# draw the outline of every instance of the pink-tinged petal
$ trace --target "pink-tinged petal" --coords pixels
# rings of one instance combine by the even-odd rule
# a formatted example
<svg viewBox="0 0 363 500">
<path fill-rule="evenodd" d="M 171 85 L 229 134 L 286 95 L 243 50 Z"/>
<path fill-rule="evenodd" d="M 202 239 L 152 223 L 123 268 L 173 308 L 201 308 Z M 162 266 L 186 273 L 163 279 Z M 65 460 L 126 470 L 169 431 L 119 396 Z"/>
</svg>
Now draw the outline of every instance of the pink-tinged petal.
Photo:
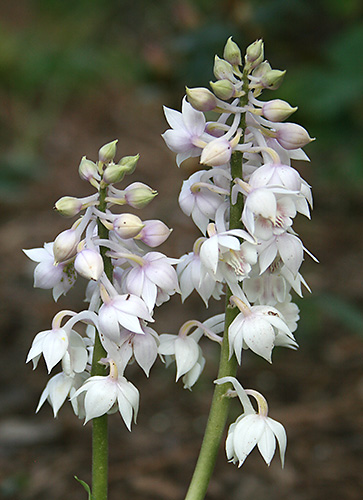
<svg viewBox="0 0 363 500">
<path fill-rule="evenodd" d="M 194 109 L 184 98 L 182 105 L 182 112 L 183 120 L 188 131 L 192 134 L 198 137 L 204 133 L 206 121 L 203 113 Z"/>
<path fill-rule="evenodd" d="M 218 239 L 215 237 L 211 237 L 202 244 L 200 251 L 200 257 L 201 261 L 206 268 L 212 270 L 215 275 L 217 269 L 219 257 L 218 244 Z"/>
<path fill-rule="evenodd" d="M 197 206 L 193 210 L 192 215 L 192 219 L 195 224 L 198 228 L 205 236 L 206 232 L 206 231 L 210 218 L 203 213 L 201 211 Z"/>
<path fill-rule="evenodd" d="M 143 319 L 147 321 L 154 321 L 151 316 L 145 303 L 141 298 L 135 295 L 129 294 L 118 296 L 113 300 L 113 305 L 119 312 L 134 316 Z"/>
<path fill-rule="evenodd" d="M 126 279 L 126 290 L 130 293 L 135 295 L 141 297 L 143 290 L 145 278 L 144 268 L 139 267 L 131 269 L 127 274 Z"/>
<path fill-rule="evenodd" d="M 198 359 L 199 353 L 198 344 L 190 337 L 178 337 L 175 342 L 175 356 L 177 368 L 176 380 L 189 371 L 194 366 Z"/>
<path fill-rule="evenodd" d="M 147 376 L 149 376 L 149 372 L 157 357 L 158 350 L 156 341 L 154 337 L 150 334 L 145 331 L 144 335 L 135 335 L 133 339 L 134 351 L 135 360 L 144 371 Z"/>
<path fill-rule="evenodd" d="M 190 149 L 193 148 L 193 145 L 191 137 L 186 131 L 173 130 L 169 129 L 162 135 L 162 137 L 167 145 L 173 152 L 180 153 L 184 153 L 189 152 Z"/>
<path fill-rule="evenodd" d="M 222 234 L 218 235 L 218 241 L 219 245 L 229 249 L 238 250 L 240 249 L 241 244 L 239 240 L 235 237 L 231 235 L 225 234 Z"/>
<path fill-rule="evenodd" d="M 51 263 L 54 260 L 53 255 L 48 252 L 45 248 L 34 248 L 32 249 L 23 249 L 23 251 L 27 256 L 30 259 L 36 262 L 40 262 L 49 260 Z"/>
<path fill-rule="evenodd" d="M 99 326 L 102 333 L 110 339 L 117 343 L 120 339 L 120 329 L 118 321 L 118 314 L 117 310 L 113 307 L 112 303 L 108 304 L 103 304 L 99 311 Z"/>
<path fill-rule="evenodd" d="M 270 465 L 272 459 L 274 455 L 276 447 L 276 439 L 274 434 L 270 428 L 266 424 L 263 432 L 257 444 L 259 450 L 261 454 L 267 465 Z"/>
<path fill-rule="evenodd" d="M 276 238 L 276 244 L 280 254 L 281 258 L 288 269 L 290 269 L 294 276 L 296 275 L 300 267 L 303 260 L 303 246 L 300 240 L 296 236 L 286 233 Z"/>
<path fill-rule="evenodd" d="M 183 120 L 182 113 L 173 109 L 163 106 L 164 113 L 167 121 L 172 128 L 175 129 L 181 129 L 185 128 L 184 122 Z"/>
<path fill-rule="evenodd" d="M 45 289 L 49 289 L 53 288 L 56 284 L 60 282 L 63 276 L 64 266 L 60 265 L 55 266 L 53 263 L 53 260 L 44 260 L 37 265 L 34 272 L 34 287 Z"/>
<path fill-rule="evenodd" d="M 287 437 L 286 432 L 282 424 L 268 417 L 266 419 L 266 423 L 270 428 L 273 432 L 277 439 L 279 445 L 280 455 L 280 456 L 282 467 L 284 467 L 284 460 L 287 444 Z"/>
<path fill-rule="evenodd" d="M 274 240 L 272 240 L 270 244 L 260 253 L 259 257 L 260 275 L 269 267 L 274 260 L 277 254 L 277 247 Z"/>
</svg>

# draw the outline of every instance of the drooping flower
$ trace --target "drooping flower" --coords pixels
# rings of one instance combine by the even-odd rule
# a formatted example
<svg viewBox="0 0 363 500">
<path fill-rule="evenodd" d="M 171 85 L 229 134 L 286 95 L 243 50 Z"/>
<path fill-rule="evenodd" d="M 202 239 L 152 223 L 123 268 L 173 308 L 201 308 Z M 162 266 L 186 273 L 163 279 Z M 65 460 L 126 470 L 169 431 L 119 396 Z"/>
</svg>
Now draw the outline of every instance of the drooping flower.
<svg viewBox="0 0 363 500">
<path fill-rule="evenodd" d="M 123 376 L 118 373 L 117 367 L 114 361 L 110 359 L 106 361 L 110 366 L 110 374 L 107 376 L 93 376 L 87 379 L 85 383 L 73 394 L 72 400 L 85 392 L 84 404 L 85 414 L 85 424 L 92 419 L 99 417 L 109 412 L 115 404 L 123 419 L 128 430 L 131 430 L 131 423 L 133 418 L 135 423 L 139 405 L 139 393 L 136 387 Z"/>
<path fill-rule="evenodd" d="M 244 409 L 244 413 L 233 423 L 229 426 L 226 444 L 226 454 L 229 461 L 234 463 L 238 463 L 238 467 L 241 467 L 247 457 L 256 445 L 267 465 L 270 465 L 276 449 L 276 439 L 279 446 L 281 463 L 283 468 L 287 441 L 286 432 L 282 424 L 268 417 L 268 407 L 267 402 L 261 394 L 253 390 L 244 390 L 237 380 L 233 377 L 224 377 L 215 381 L 216 384 L 220 385 L 228 382 L 232 383 Z M 258 404 L 258 413 L 254 410 L 252 405 L 249 400 L 248 395 L 254 396 Z"/>
<path fill-rule="evenodd" d="M 234 353 L 239 364 L 241 363 L 242 349 L 249 348 L 254 352 L 268 361 L 271 362 L 272 351 L 276 343 L 277 334 L 284 340 L 284 346 L 294 348 L 298 346 L 282 315 L 277 309 L 271 306 L 258 305 L 249 307 L 236 296 L 231 296 L 231 302 L 239 308 L 240 312 L 233 321 L 228 329 L 228 333 L 230 356 Z"/>
</svg>

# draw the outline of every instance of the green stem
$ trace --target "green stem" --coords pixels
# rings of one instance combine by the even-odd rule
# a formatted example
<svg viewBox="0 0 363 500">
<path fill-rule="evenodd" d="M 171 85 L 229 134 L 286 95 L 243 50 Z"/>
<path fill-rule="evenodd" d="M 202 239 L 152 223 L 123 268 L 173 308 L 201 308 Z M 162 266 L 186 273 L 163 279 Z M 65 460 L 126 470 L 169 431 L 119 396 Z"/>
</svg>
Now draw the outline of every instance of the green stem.
<svg viewBox="0 0 363 500">
<path fill-rule="evenodd" d="M 230 398 L 224 396 L 231 384 L 215 385 L 210 411 L 200 452 L 194 472 L 185 500 L 204 500 L 210 479 L 214 469 L 221 441 L 223 436 L 228 414 Z M 235 356 L 229 357 L 228 328 L 238 313 L 237 308 L 231 308 L 229 304 L 229 300 L 232 294 L 227 286 L 225 309 L 225 325 L 218 374 L 218 378 L 229 376 L 235 377 L 237 369 L 237 361 Z M 243 196 L 239 192 L 235 206 L 230 204 L 230 216 L 229 229 L 242 228 L 241 217 L 243 205 Z M 241 152 L 236 151 L 232 154 L 231 163 L 231 173 L 232 177 L 231 190 L 233 186 L 233 179 L 238 178 L 242 178 L 242 166 L 243 156 Z M 243 73 L 243 87 L 245 91 L 245 95 L 240 99 L 241 106 L 246 106 L 248 99 L 248 85 L 247 72 Z M 241 143 L 244 139 L 244 135 L 246 127 L 245 119 L 245 115 L 242 113 L 240 126 L 243 132 L 241 138 Z"/>
<path fill-rule="evenodd" d="M 95 500 L 107 500 L 108 492 L 108 414 L 93 419 L 92 436 L 92 498 Z M 100 359 L 106 357 L 106 352 L 101 343 L 99 336 L 96 331 L 91 373 L 92 376 L 102 375 L 103 376 L 107 375 L 106 367 L 98 362 Z M 111 259 L 105 255 L 107 249 L 102 246 L 100 250 L 104 263 L 105 272 L 109 279 L 112 280 L 112 266 Z M 106 195 L 106 189 L 100 189 L 100 202 L 98 207 L 100 211 L 105 211 L 106 205 L 105 199 Z M 100 238 L 104 239 L 108 239 L 108 231 L 102 223 L 98 220 L 98 233 Z"/>
</svg>

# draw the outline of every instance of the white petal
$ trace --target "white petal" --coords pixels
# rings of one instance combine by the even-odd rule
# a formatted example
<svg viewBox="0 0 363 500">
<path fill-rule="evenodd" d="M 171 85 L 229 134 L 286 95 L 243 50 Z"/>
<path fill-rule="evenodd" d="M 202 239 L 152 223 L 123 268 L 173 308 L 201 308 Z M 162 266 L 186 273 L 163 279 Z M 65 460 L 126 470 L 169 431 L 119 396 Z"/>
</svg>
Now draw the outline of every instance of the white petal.
<svg viewBox="0 0 363 500">
<path fill-rule="evenodd" d="M 178 337 L 175 342 L 175 356 L 176 360 L 177 368 L 176 380 L 193 368 L 193 367 L 198 360 L 199 353 L 198 344 L 190 337 Z"/>
<path fill-rule="evenodd" d="M 86 415 L 85 424 L 90 420 L 106 414 L 115 402 L 117 387 L 116 382 L 108 377 L 100 377 L 96 379 L 92 377 L 86 381 L 87 386 L 86 389 L 87 390 L 84 403 Z"/>
<path fill-rule="evenodd" d="M 280 456 L 282 467 L 284 467 L 284 459 L 286 450 L 287 442 L 287 437 L 286 432 L 282 424 L 268 417 L 267 416 L 266 422 L 267 424 L 271 429 L 275 435 L 279 444 Z"/>
<path fill-rule="evenodd" d="M 237 458 L 238 458 L 239 462 L 238 466 L 240 467 L 259 440 L 265 427 L 265 423 L 261 417 L 257 415 L 246 415 L 236 425 L 233 436 L 233 444 Z"/>
<path fill-rule="evenodd" d="M 276 446 L 276 439 L 274 434 L 272 430 L 266 424 L 264 430 L 258 442 L 258 448 L 267 465 L 269 466 L 275 452 Z"/>
</svg>

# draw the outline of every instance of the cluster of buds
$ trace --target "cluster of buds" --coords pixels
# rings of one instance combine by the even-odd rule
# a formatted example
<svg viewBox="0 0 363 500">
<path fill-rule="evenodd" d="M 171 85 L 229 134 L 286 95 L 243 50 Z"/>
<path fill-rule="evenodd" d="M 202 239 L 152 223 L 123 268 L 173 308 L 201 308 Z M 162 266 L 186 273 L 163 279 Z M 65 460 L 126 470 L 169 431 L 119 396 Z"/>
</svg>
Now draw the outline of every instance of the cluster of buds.
<svg viewBox="0 0 363 500">
<path fill-rule="evenodd" d="M 291 165 L 291 160 L 309 160 L 302 148 L 313 140 L 301 125 L 284 121 L 297 109 L 279 99 L 263 101 L 258 98 L 264 89 L 278 89 L 286 72 L 273 69 L 264 58 L 264 47 L 261 39 L 248 47 L 243 60 L 239 47 L 230 38 L 225 46 L 223 59 L 216 56 L 214 64 L 215 82 L 210 83 L 212 91 L 205 88 L 186 89 L 181 112 L 164 107 L 166 119 L 171 128 L 162 135 L 166 144 L 176 155 L 177 166 L 190 157 L 200 157 L 201 169 L 193 173 L 183 184 L 179 198 L 180 207 L 185 214 L 190 216 L 203 235 L 194 243 L 193 251 L 181 257 L 177 267 L 182 301 L 195 289 L 207 306 L 211 297 L 218 299 L 229 287 L 230 307 L 237 307 L 239 312 L 228 328 L 229 354 L 241 364 L 243 351 L 248 349 L 270 362 L 274 346 L 298 348 L 293 333 L 297 327 L 299 309 L 292 301 L 292 291 L 302 296 L 302 285 L 310 289 L 299 272 L 306 250 L 291 224 L 298 212 L 309 218 L 312 201 L 310 186 Z M 244 414 L 230 427 L 226 447 L 228 459 L 241 465 L 256 443 L 266 462 L 270 464 L 275 448 L 275 435 L 279 442 L 282 462 L 286 445 L 286 435 L 281 425 L 267 417 L 267 405 L 262 395 L 254 391 L 244 391 L 236 379 L 218 380 L 217 383 L 233 382 L 245 409 Z M 192 333 L 189 340 L 182 328 L 179 337 L 183 339 L 183 357 L 189 361 L 188 369 L 201 373 L 201 351 L 197 352 L 195 345 L 203 335 Z M 169 337 L 161 339 L 161 352 L 169 355 L 172 351 Z M 223 322 L 212 320 L 214 334 L 223 330 Z M 257 399 L 259 406 L 258 414 L 253 410 L 248 395 Z M 206 112 L 217 118 L 213 121 L 207 121 Z M 175 340 L 175 356 L 178 363 Z"/>
<path fill-rule="evenodd" d="M 88 309 L 77 313 L 69 310 L 60 311 L 54 318 L 50 329 L 37 334 L 28 355 L 27 362 L 32 361 L 34 369 L 43 355 L 49 374 L 59 363 L 63 369 L 50 379 L 41 396 L 37 412 L 47 399 L 56 415 L 66 399 L 70 398 L 74 412 L 86 422 L 109 412 L 119 411 L 128 429 L 136 417 L 139 404 L 139 391 L 124 375 L 125 369 L 132 362 L 136 362 L 147 376 L 158 355 L 159 336 L 148 324 L 153 322 L 153 309 L 166 301 L 179 289 L 177 275 L 173 266 L 178 262 L 154 250 L 167 239 L 171 231 L 164 223 L 158 220 L 143 220 L 131 213 L 112 213 L 111 208 L 115 206 L 129 206 L 135 209 L 144 208 L 158 193 L 140 181 L 133 183 L 121 190 L 113 186 L 126 176 L 133 173 L 139 156 L 128 156 L 115 163 L 117 140 L 103 146 L 99 151 L 99 158 L 96 163 L 84 157 L 79 164 L 79 175 L 96 189 L 95 193 L 85 198 L 63 197 L 54 206 L 63 216 L 74 217 L 83 212 L 70 228 L 60 233 L 53 242 L 45 243 L 43 248 L 24 250 L 25 254 L 32 260 L 38 263 L 34 272 L 34 286 L 45 289 L 52 289 L 55 302 L 69 290 L 79 275 L 88 281 L 86 296 Z M 109 375 L 91 375 L 91 368 L 99 363 L 109 367 Z M 94 359 L 96 338 L 101 344 L 105 355 L 98 359 Z"/>
</svg>

